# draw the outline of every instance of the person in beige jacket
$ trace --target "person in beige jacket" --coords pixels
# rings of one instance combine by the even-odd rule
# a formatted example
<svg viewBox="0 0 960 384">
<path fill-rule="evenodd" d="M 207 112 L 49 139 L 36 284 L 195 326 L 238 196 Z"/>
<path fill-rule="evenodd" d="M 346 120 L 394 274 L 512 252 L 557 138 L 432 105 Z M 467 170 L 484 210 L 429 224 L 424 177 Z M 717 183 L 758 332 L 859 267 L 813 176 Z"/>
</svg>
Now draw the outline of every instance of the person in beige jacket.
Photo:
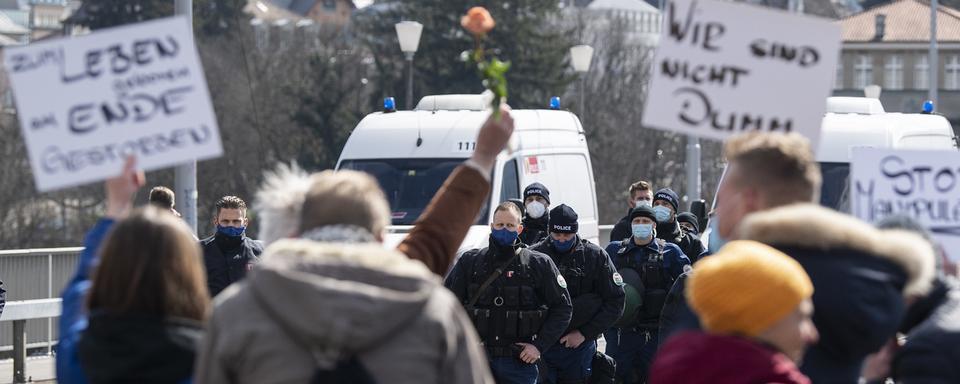
<svg viewBox="0 0 960 384">
<path fill-rule="evenodd" d="M 493 383 L 486 357 L 471 322 L 453 294 L 444 288 L 436 274 L 450 262 L 427 263 L 411 249 L 387 250 L 382 246 L 383 232 L 391 217 L 384 194 L 370 175 L 349 171 L 326 171 L 313 176 L 301 210 L 298 238 L 277 240 L 266 249 L 262 262 L 244 281 L 228 288 L 217 298 L 197 364 L 196 383 L 307 383 L 321 378 L 384 383 Z M 514 128 L 507 108 L 499 120 L 489 119 L 479 133 L 476 152 L 457 173 L 488 175 Z M 463 241 L 449 238 L 442 243 Z"/>
</svg>

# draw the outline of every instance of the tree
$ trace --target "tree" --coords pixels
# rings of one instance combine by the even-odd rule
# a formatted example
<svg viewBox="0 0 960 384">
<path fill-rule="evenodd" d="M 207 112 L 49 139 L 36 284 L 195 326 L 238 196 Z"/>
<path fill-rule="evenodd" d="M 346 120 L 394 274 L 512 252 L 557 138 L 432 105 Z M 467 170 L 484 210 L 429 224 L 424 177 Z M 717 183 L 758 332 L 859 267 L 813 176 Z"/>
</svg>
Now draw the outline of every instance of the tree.
<svg viewBox="0 0 960 384">
<path fill-rule="evenodd" d="M 395 36 L 394 23 L 403 20 L 416 20 L 425 26 L 415 61 L 415 97 L 431 94 L 466 93 L 480 93 L 484 89 L 475 69 L 460 60 L 462 52 L 473 47 L 473 39 L 460 27 L 460 18 L 472 5 L 486 6 L 498 23 L 488 38 L 487 45 L 500 59 L 511 62 L 511 68 L 507 75 L 509 86 L 509 103 L 516 108 L 545 107 L 550 96 L 561 95 L 572 79 L 568 67 L 568 49 L 573 44 L 569 31 L 560 21 L 559 2 L 552 0 L 520 0 L 507 3 L 494 1 L 430 0 L 380 2 L 361 11 L 356 18 L 355 24 L 359 29 L 359 37 L 374 55 L 379 76 L 377 97 L 397 96 L 401 106 L 405 104 L 405 63 Z"/>
<path fill-rule="evenodd" d="M 78 13 L 81 17 L 76 18 L 77 23 L 88 27 L 92 30 L 96 30 L 149 20 L 173 15 L 174 2 L 170 0 L 85 0 Z"/>
</svg>

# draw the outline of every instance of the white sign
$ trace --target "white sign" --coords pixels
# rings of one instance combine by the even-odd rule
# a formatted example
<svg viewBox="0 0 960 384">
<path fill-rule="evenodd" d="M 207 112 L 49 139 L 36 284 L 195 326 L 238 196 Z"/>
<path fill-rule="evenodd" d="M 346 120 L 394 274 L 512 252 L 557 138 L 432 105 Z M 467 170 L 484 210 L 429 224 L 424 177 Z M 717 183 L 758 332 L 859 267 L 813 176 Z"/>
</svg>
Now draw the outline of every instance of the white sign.
<svg viewBox="0 0 960 384">
<path fill-rule="evenodd" d="M 745 131 L 797 132 L 809 138 L 816 149 L 821 123 L 832 87 L 840 44 L 840 27 L 832 22 L 728 1 L 710 0 L 669 0 L 666 5 L 660 43 L 651 69 L 652 79 L 643 117 L 643 126 L 720 140 Z"/>
<path fill-rule="evenodd" d="M 187 19 L 176 17 L 105 30 L 85 36 L 38 43 L 8 49 L 3 62 L 13 87 L 20 121 L 37 187 L 41 192 L 105 179 L 119 174 L 127 154 L 138 157 L 138 166 L 146 171 L 198 159 L 216 157 L 222 154 L 220 135 L 200 62 Z"/>
<path fill-rule="evenodd" d="M 931 232 L 953 261 L 960 261 L 960 151 L 898 151 L 886 149 L 854 148 L 851 164 L 849 198 L 853 215 L 870 223 L 875 223 L 891 215 L 905 215 L 917 220 Z"/>
</svg>

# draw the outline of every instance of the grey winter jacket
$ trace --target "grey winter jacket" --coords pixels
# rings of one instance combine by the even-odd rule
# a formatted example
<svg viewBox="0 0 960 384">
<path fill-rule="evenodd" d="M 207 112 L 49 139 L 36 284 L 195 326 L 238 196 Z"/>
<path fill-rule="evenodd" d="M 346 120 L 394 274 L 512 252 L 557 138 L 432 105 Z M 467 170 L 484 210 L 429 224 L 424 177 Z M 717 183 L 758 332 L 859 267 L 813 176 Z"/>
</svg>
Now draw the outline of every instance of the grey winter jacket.
<svg viewBox="0 0 960 384">
<path fill-rule="evenodd" d="M 493 383 L 485 356 L 470 320 L 455 298 L 421 262 L 409 259 L 397 251 L 384 249 L 380 244 L 321 243 L 308 240 L 279 240 L 268 248 L 262 261 L 243 282 L 230 287 L 217 297 L 197 366 L 196 383 L 308 383 L 318 368 L 331 368 L 339 358 L 355 357 L 378 383 Z"/>
</svg>

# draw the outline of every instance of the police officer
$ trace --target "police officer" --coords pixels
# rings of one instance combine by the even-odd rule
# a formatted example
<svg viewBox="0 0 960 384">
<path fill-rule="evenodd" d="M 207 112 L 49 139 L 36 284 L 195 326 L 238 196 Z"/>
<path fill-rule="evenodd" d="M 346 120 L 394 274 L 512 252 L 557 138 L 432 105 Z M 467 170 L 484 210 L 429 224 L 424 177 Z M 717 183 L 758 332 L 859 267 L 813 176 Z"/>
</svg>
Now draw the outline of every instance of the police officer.
<svg viewBox="0 0 960 384">
<path fill-rule="evenodd" d="M 517 237 L 523 230 L 519 209 L 512 203 L 504 202 L 495 209 L 488 248 L 466 251 L 459 259 L 444 283 L 461 301 L 475 325 L 488 355 L 493 375 L 498 383 L 535 384 L 539 373 L 537 365 L 542 353 L 555 344 L 569 324 L 572 311 L 566 282 L 549 256 L 526 248 Z"/>
<path fill-rule="evenodd" d="M 658 225 L 653 208 L 642 206 L 631 211 L 631 237 L 622 241 L 610 243 L 606 249 L 626 284 L 625 289 L 626 293 L 624 313 L 612 329 L 604 333 L 607 344 L 607 353 L 616 360 L 618 380 L 628 383 L 644 382 L 658 344 L 658 326 L 659 318 L 667 293 L 674 282 L 690 265 L 690 261 L 676 245 L 657 238 L 656 234 Z"/>
<path fill-rule="evenodd" d="M 585 383 L 591 375 L 591 366 L 596 350 L 596 339 L 622 315 L 624 300 L 623 282 L 606 252 L 598 246 L 578 236 L 578 215 L 571 207 L 561 204 L 549 212 L 549 237 L 531 248 L 536 251 L 549 255 L 559 269 L 565 281 L 573 304 L 573 315 L 570 324 L 557 344 L 544 353 L 543 360 L 546 371 L 540 374 L 544 383 Z"/>
<path fill-rule="evenodd" d="M 677 220 L 679 224 L 687 233 L 691 233 L 695 235 L 700 236 L 699 222 L 699 218 L 694 214 L 690 212 L 684 212 L 677 215 Z"/>
<path fill-rule="evenodd" d="M 653 207 L 657 223 L 657 238 L 665 240 L 676 245 L 690 258 L 691 262 L 696 262 L 699 256 L 703 252 L 704 248 L 698 236 L 685 230 L 678 224 L 676 216 L 679 205 L 679 199 L 677 194 L 671 188 L 665 188 L 658 191 L 654 194 Z"/>
<path fill-rule="evenodd" d="M 550 197 L 549 190 L 541 183 L 536 182 L 527 186 L 524 190 L 524 199 L 525 213 L 523 220 L 524 231 L 520 235 L 521 242 L 529 246 L 537 243 L 545 239 L 549 233 L 547 228 L 549 220 L 548 210 L 550 205 Z"/>
</svg>

